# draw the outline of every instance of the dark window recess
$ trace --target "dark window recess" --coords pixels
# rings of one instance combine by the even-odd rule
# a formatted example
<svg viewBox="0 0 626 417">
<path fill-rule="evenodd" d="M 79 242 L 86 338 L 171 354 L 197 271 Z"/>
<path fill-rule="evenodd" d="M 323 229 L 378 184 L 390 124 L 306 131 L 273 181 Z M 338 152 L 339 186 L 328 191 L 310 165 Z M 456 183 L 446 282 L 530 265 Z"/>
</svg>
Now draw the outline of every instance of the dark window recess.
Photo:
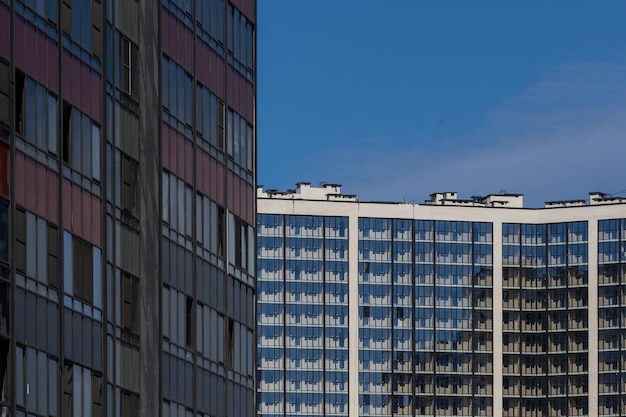
<svg viewBox="0 0 626 417">
<path fill-rule="evenodd" d="M 240 218 L 235 218 L 234 236 L 230 237 L 235 240 L 235 251 L 234 255 L 235 265 L 245 270 L 249 269 L 247 263 L 248 237 L 248 229 L 246 223 L 239 219 Z"/>
<path fill-rule="evenodd" d="M 16 132 L 23 135 L 24 133 L 25 122 L 24 107 L 24 99 L 25 77 L 23 73 L 16 71 L 15 76 L 15 126 Z"/>
<path fill-rule="evenodd" d="M 17 208 L 15 218 L 15 234 L 16 238 L 15 249 L 15 265 L 17 270 L 23 273 L 27 272 L 26 271 L 26 217 L 25 212 Z"/>
<path fill-rule="evenodd" d="M 0 281 L 0 335 L 6 336 L 10 336 L 10 312 L 9 308 L 10 306 L 9 297 L 10 293 L 9 284 L 5 282 Z"/>
<path fill-rule="evenodd" d="M 58 268 L 59 246 L 58 228 L 52 224 L 48 224 L 48 234 L 47 238 L 48 254 L 48 258 L 47 271 L 48 281 L 49 285 L 53 287 L 58 288 Z"/>
<path fill-rule="evenodd" d="M 226 339 L 227 341 L 226 362 L 226 366 L 230 368 L 234 367 L 234 320 L 231 318 L 229 318 L 227 328 L 226 327 L 227 335 Z"/>
<path fill-rule="evenodd" d="M 96 56 L 98 59 L 102 59 L 102 8 L 101 1 L 96 0 L 92 2 L 91 15 L 92 26 L 91 33 L 91 49 L 92 55 Z"/>
<path fill-rule="evenodd" d="M 72 17 L 71 4 L 71 0 L 64 0 L 61 4 L 61 26 L 64 33 L 71 36 L 72 30 Z"/>
<path fill-rule="evenodd" d="M 364 318 L 368 318 L 370 315 L 370 307 L 368 306 L 364 306 L 363 309 L 363 316 Z"/>
<path fill-rule="evenodd" d="M 134 217 L 138 217 L 136 204 L 137 200 L 137 189 L 138 167 L 138 163 L 131 158 L 123 154 L 121 172 L 122 182 L 122 199 L 121 204 L 124 211 Z"/>
<path fill-rule="evenodd" d="M 138 415 L 138 405 L 139 399 L 137 395 L 131 392 L 123 391 L 122 394 L 122 417 L 130 417 Z"/>
<path fill-rule="evenodd" d="M 123 301 L 122 310 L 122 327 L 128 331 L 135 335 L 139 335 L 138 312 L 138 279 L 125 273 L 122 277 L 122 297 Z"/>
<path fill-rule="evenodd" d="M 93 249 L 92 245 L 74 237 L 73 240 L 73 288 L 74 296 L 90 303 L 93 303 Z"/>
<path fill-rule="evenodd" d="M 226 240 L 226 233 L 225 229 L 226 225 L 225 212 L 224 208 L 218 207 L 218 239 L 217 255 L 223 258 L 225 254 Z"/>
<path fill-rule="evenodd" d="M 67 416 L 73 416 L 73 371 L 71 363 L 65 363 L 63 367 L 63 378 L 62 382 L 63 388 L 62 415 Z"/>
<path fill-rule="evenodd" d="M 72 106 L 65 102 L 63 104 L 63 124 L 62 143 L 63 161 L 69 164 L 72 162 L 71 157 L 71 147 L 72 143 L 71 126 L 71 122 Z"/>
<path fill-rule="evenodd" d="M 224 130 L 225 120 L 224 122 L 225 117 L 224 104 L 223 102 L 218 100 L 217 105 L 217 148 L 224 150 Z"/>
<path fill-rule="evenodd" d="M 186 297 L 186 311 L 185 332 L 186 340 L 185 340 L 187 348 L 191 348 L 193 344 L 193 299 L 190 297 Z"/>
</svg>

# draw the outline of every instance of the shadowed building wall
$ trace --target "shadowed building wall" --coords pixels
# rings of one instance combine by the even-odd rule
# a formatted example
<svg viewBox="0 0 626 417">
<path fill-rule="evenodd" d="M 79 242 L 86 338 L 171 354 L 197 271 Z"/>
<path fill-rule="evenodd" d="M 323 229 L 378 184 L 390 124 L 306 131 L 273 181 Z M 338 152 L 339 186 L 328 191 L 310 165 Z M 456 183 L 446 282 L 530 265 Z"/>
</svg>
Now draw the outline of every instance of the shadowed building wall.
<svg viewBox="0 0 626 417">
<path fill-rule="evenodd" d="M 256 71 L 256 2 L 252 0 L 161 1 L 129 0 L 0 0 L 0 285 L 0 407 L 11 415 L 28 416 L 250 416 L 254 415 L 255 323 L 254 235 L 256 166 L 255 133 Z"/>
</svg>

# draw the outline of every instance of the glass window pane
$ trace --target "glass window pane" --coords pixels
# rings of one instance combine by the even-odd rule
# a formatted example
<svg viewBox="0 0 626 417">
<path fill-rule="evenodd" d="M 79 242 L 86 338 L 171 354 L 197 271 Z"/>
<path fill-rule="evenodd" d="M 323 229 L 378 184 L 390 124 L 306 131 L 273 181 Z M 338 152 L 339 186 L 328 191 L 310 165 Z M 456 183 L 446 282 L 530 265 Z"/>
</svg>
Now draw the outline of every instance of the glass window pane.
<svg viewBox="0 0 626 417">
<path fill-rule="evenodd" d="M 102 269 L 101 258 L 101 249 L 93 245 L 93 305 L 98 308 L 102 308 L 102 284 L 101 273 Z"/>
<path fill-rule="evenodd" d="M 63 267 L 64 271 L 64 290 L 66 294 L 73 295 L 73 248 L 72 235 L 69 233 L 64 231 L 63 235 L 64 251 L 64 263 Z"/>
<path fill-rule="evenodd" d="M 37 364 L 36 351 L 31 348 L 27 348 L 26 351 L 26 406 L 28 410 L 37 411 L 37 387 L 36 383 L 37 377 Z"/>
<path fill-rule="evenodd" d="M 100 132 L 97 126 L 93 125 L 92 128 L 92 175 L 95 180 L 100 181 Z"/>
<path fill-rule="evenodd" d="M 55 360 L 49 358 L 48 363 L 48 391 L 49 389 L 48 398 L 48 411 L 49 415 L 53 416 L 57 416 L 57 364 Z"/>
<path fill-rule="evenodd" d="M 162 89 L 162 102 L 165 107 L 169 108 L 169 96 L 168 91 L 169 93 L 168 84 L 168 61 L 164 56 L 162 59 L 162 85 L 161 83 Z"/>
<path fill-rule="evenodd" d="M 187 124 L 190 125 L 192 124 L 192 80 L 190 76 L 185 75 L 185 117 L 184 119 Z"/>
<path fill-rule="evenodd" d="M 22 348 L 18 346 L 16 349 L 16 404 L 19 406 L 24 406 L 24 377 L 25 379 L 24 370 L 24 352 Z"/>
<path fill-rule="evenodd" d="M 44 86 L 37 84 L 36 98 L 37 102 L 36 103 L 37 110 L 36 117 L 36 128 L 37 146 L 41 149 L 46 149 L 47 120 L 47 92 Z"/>
<path fill-rule="evenodd" d="M 91 0 L 86 0 L 78 1 L 74 0 L 73 4 L 73 8 L 77 6 L 80 2 L 81 12 L 80 21 L 82 24 L 80 41 L 84 49 L 91 50 Z M 78 42 L 78 37 L 74 39 Z"/>
<path fill-rule="evenodd" d="M 38 404 L 37 411 L 39 414 L 46 415 L 48 408 L 48 364 L 47 355 L 42 352 L 38 352 L 37 359 L 37 377 L 38 379 L 37 384 L 38 398 L 37 400 Z"/>
<path fill-rule="evenodd" d="M 26 97 L 24 109 L 24 118 L 26 122 L 25 127 L 25 137 L 27 141 L 31 143 L 35 143 L 36 127 L 35 119 L 36 111 L 36 85 L 34 81 L 26 76 Z"/>
<path fill-rule="evenodd" d="M 57 154 L 57 99 L 52 96 L 48 96 L 47 116 L 48 120 L 48 139 L 47 137 L 48 145 L 48 151 L 54 154 Z"/>
<path fill-rule="evenodd" d="M 71 155 L 69 159 L 72 166 L 77 169 L 80 169 L 81 147 L 81 128 L 82 114 L 72 107 L 71 114 Z"/>
<path fill-rule="evenodd" d="M 47 284 L 47 257 L 48 253 L 47 242 L 47 233 L 48 227 L 47 223 L 44 219 L 38 218 L 37 221 L 37 267 L 37 278 L 41 283 Z"/>
<path fill-rule="evenodd" d="M 91 168 L 92 150 L 91 152 L 92 143 L 91 120 L 87 117 L 83 115 L 81 129 L 82 153 L 81 158 L 83 163 L 79 165 L 82 167 L 81 172 L 85 175 L 90 175 L 92 172 Z M 74 165 L 78 168 L 78 163 Z"/>
</svg>

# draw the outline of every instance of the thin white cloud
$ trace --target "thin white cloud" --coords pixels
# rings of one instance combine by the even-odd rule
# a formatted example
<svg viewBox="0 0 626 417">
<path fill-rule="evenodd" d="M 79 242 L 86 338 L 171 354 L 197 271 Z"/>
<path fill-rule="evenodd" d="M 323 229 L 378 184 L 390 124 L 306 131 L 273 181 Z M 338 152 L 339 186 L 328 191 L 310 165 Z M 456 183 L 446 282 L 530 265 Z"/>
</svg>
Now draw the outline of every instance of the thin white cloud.
<svg viewBox="0 0 626 417">
<path fill-rule="evenodd" d="M 487 124 L 477 131 L 464 137 L 451 137 L 432 146 L 417 146 L 411 149 L 391 149 L 378 145 L 376 141 L 364 141 L 361 149 L 336 148 L 323 153 L 324 169 L 345 185 L 344 191 L 359 194 L 363 200 L 401 200 L 405 198 L 421 201 L 433 191 L 457 191 L 465 197 L 476 194 L 496 193 L 502 191 L 525 193 L 527 206 L 539 206 L 546 200 L 585 198 L 588 191 L 613 192 L 626 189 L 623 158 L 626 153 L 626 61 L 620 62 L 581 62 L 568 64 L 551 72 L 542 80 L 508 102 L 490 111 Z"/>
</svg>

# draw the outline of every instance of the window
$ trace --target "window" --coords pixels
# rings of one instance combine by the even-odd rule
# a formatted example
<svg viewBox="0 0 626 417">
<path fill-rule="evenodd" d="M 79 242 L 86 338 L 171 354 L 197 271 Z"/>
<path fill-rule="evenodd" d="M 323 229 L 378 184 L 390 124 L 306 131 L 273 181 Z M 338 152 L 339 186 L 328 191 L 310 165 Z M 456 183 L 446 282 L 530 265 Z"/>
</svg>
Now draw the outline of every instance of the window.
<svg viewBox="0 0 626 417">
<path fill-rule="evenodd" d="M 235 162 L 239 166 L 251 172 L 253 171 L 253 144 L 254 142 L 252 125 L 247 122 L 244 118 L 229 108 L 227 115 L 227 148 L 228 154 Z"/>
<path fill-rule="evenodd" d="M 21 134 L 28 143 L 37 147 L 54 155 L 57 153 L 57 100 L 56 96 L 49 94 L 48 90 L 42 85 L 37 83 L 29 77 L 18 71 L 16 72 L 15 119 L 17 133 Z"/>
<path fill-rule="evenodd" d="M 208 89 L 198 82 L 196 90 L 196 127 L 198 136 L 202 138 L 203 142 L 218 149 L 224 149 L 224 123 L 223 119 L 224 113 L 224 104 L 220 99 Z M 205 150 L 210 151 L 208 147 L 204 146 Z M 163 101 L 164 103 L 168 100 L 164 97 Z"/>
<path fill-rule="evenodd" d="M 122 155 L 121 177 L 122 181 L 122 185 L 121 206 L 124 211 L 135 217 L 138 217 L 138 213 L 136 204 L 137 202 L 137 189 L 138 185 L 137 181 L 138 175 L 138 163 L 134 160 L 126 155 Z"/>
<path fill-rule="evenodd" d="M 242 269 L 247 271 L 253 268 L 254 236 L 254 234 L 251 227 L 247 225 L 244 221 L 236 217 L 229 213 L 229 250 L 230 248 L 229 259 L 230 263 Z"/>
<path fill-rule="evenodd" d="M 63 104 L 63 136 L 62 145 L 64 162 L 71 166 L 83 175 L 96 181 L 100 181 L 100 141 L 99 126 L 93 123 L 91 119 L 67 103 Z"/>
<path fill-rule="evenodd" d="M 74 236 L 68 232 L 63 231 L 64 251 L 64 287 L 65 293 L 73 296 L 96 307 L 101 308 L 102 304 L 101 259 L 101 250 L 93 245 Z"/>
<path fill-rule="evenodd" d="M 201 35 L 205 42 L 209 44 L 213 49 L 217 50 L 219 54 L 223 56 L 223 20 L 224 0 L 209 0 L 207 1 L 196 1 L 196 18 L 198 23 L 198 27 L 202 30 Z"/>
<path fill-rule="evenodd" d="M 24 348 L 18 345 L 16 348 L 16 398 L 17 405 L 24 406 L 30 411 L 35 412 L 41 415 L 57 415 L 57 362 L 53 359 L 48 357 L 45 352 L 41 352 L 31 348 Z"/>
<path fill-rule="evenodd" d="M 175 61 L 164 56 L 163 61 L 163 66 L 168 65 L 167 70 L 162 70 L 162 88 L 166 85 L 169 87 L 169 91 L 163 95 L 163 105 L 169 112 L 169 114 L 177 119 L 178 123 L 170 122 L 171 125 L 179 130 L 184 130 L 186 125 L 191 126 L 193 116 L 192 111 L 193 93 L 192 88 L 193 84 L 191 75 L 187 73 L 183 67 L 178 65 Z"/>
<path fill-rule="evenodd" d="M 44 219 L 18 208 L 16 211 L 15 234 L 16 232 L 16 266 L 17 270 L 41 282 L 56 288 L 58 285 L 58 229 L 56 225 L 49 223 Z M 26 254 L 29 254 L 31 261 L 26 263 Z"/>
<path fill-rule="evenodd" d="M 251 22 L 238 10 L 229 3 L 228 16 L 228 25 L 227 29 L 228 35 L 228 50 L 229 54 L 228 59 L 230 64 L 239 72 L 250 81 L 253 82 L 254 60 L 254 28 Z"/>
<path fill-rule="evenodd" d="M 121 289 L 122 305 L 122 313 L 121 322 L 122 328 L 136 335 L 139 334 L 138 300 L 138 279 L 128 274 L 124 273 L 121 277 L 122 281 Z"/>
<path fill-rule="evenodd" d="M 136 94 L 137 88 L 136 84 L 137 62 L 137 46 L 126 37 L 124 36 L 120 36 L 120 71 L 121 75 L 120 84 L 120 88 L 127 94 L 136 98 Z"/>
<path fill-rule="evenodd" d="M 76 417 L 91 416 L 100 416 L 102 407 L 102 376 L 96 374 L 91 370 L 69 362 L 64 365 L 63 374 L 63 415 Z"/>
<path fill-rule="evenodd" d="M 168 224 L 170 228 L 181 234 L 190 237 L 192 236 L 192 208 L 193 202 L 192 195 L 193 189 L 181 179 L 165 171 L 163 173 L 163 183 L 169 182 L 164 186 L 163 199 L 162 203 L 165 207 L 167 198 L 169 201 L 169 206 L 163 210 L 163 221 Z"/>
</svg>

